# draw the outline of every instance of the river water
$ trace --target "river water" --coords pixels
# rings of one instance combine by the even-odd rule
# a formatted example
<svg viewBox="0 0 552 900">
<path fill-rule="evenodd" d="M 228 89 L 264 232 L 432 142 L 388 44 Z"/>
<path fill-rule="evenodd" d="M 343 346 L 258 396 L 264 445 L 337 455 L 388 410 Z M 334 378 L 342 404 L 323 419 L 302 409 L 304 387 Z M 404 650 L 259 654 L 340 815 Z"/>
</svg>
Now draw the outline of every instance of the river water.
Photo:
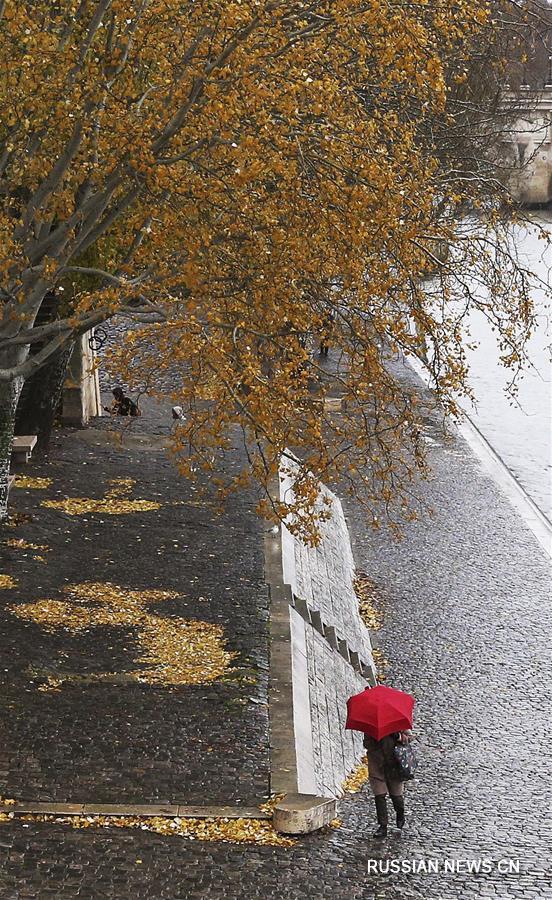
<svg viewBox="0 0 552 900">
<path fill-rule="evenodd" d="M 552 401 L 550 347 L 552 340 L 552 304 L 545 288 L 536 282 L 533 287 L 533 297 L 538 318 L 538 325 L 530 341 L 529 348 L 530 366 L 519 381 L 519 392 L 515 402 L 505 394 L 505 388 L 508 382 L 508 372 L 499 363 L 495 336 L 483 315 L 478 313 L 472 314 L 469 324 L 470 339 L 477 341 L 477 348 L 467 352 L 470 368 L 470 381 L 477 399 L 476 407 L 468 402 L 463 403 L 465 411 L 519 483 L 545 516 L 552 522 Z M 516 248 L 521 261 L 543 282 L 552 288 L 552 247 L 538 237 L 537 227 L 517 230 L 515 236 Z M 552 212 L 543 211 L 533 217 L 534 223 L 544 227 L 552 237 Z"/>
</svg>

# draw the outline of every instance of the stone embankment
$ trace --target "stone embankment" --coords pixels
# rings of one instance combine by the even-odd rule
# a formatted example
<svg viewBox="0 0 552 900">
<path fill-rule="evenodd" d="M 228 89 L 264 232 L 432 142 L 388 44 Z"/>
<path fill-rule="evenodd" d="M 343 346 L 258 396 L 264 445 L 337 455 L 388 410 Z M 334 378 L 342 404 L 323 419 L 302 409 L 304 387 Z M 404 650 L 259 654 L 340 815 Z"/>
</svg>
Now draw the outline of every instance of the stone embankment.
<svg viewBox="0 0 552 900">
<path fill-rule="evenodd" d="M 393 828 L 387 841 L 373 841 L 374 814 L 369 789 L 340 801 L 341 827 L 306 835 L 290 848 L 192 840 L 144 831 L 90 827 L 73 831 L 65 824 L 16 821 L 0 826 L 0 896 L 6 900 L 85 897 L 130 900 L 139 897 L 173 900 L 437 900 L 551 900 L 552 872 L 550 860 L 549 796 L 543 774 L 552 770 L 549 717 L 552 674 L 549 558 L 509 501 L 459 435 L 444 436 L 436 419 L 425 429 L 433 477 L 417 488 L 435 514 L 407 524 L 401 544 L 367 529 L 362 510 L 350 502 L 345 505 L 357 565 L 370 577 L 384 617 L 377 644 L 387 659 L 387 682 L 417 696 L 415 720 L 421 759 L 420 773 L 407 792 L 407 826 L 401 837 Z M 80 687 L 72 693 L 37 693 L 25 665 L 72 667 L 95 649 L 103 653 L 95 634 L 73 644 L 67 661 L 53 638 L 15 628 L 4 632 L 2 668 L 15 690 L 1 693 L 4 724 L 3 787 L 9 767 L 11 789 L 36 788 L 47 765 L 61 777 L 88 767 L 90 784 L 105 787 L 99 762 L 115 739 L 126 737 L 125 750 L 112 755 L 132 780 L 136 753 L 142 754 L 143 785 L 157 766 L 165 782 L 169 766 L 182 763 L 182 785 L 192 786 L 185 762 L 203 792 L 237 793 L 247 782 L 251 798 L 269 784 L 268 757 L 253 748 L 266 745 L 266 709 L 256 702 L 243 708 L 245 728 L 241 729 L 237 703 L 244 696 L 266 699 L 266 609 L 255 612 L 259 596 L 266 605 L 258 552 L 248 538 L 253 520 L 245 502 L 227 519 L 217 551 L 207 546 L 214 537 L 207 512 L 192 494 L 174 498 L 187 501 L 177 520 L 167 514 L 154 529 L 139 516 L 124 534 L 121 560 L 112 544 L 115 532 L 97 517 L 46 519 L 40 514 L 12 537 L 60 547 L 58 559 L 45 565 L 20 548 L 21 602 L 52 595 L 53 586 L 85 575 L 175 590 L 187 583 L 186 614 L 222 623 L 231 648 L 258 665 L 256 689 L 230 684 L 190 692 L 182 704 L 169 692 L 148 686 L 126 693 L 124 699 L 141 698 L 141 705 L 113 704 L 106 685 L 92 714 Z M 129 465 L 140 482 L 139 496 L 152 499 L 166 489 L 170 472 L 149 439 L 131 453 L 102 441 L 59 446 L 53 469 L 32 474 L 76 479 L 71 494 L 99 494 L 104 481 L 94 457 L 112 458 L 116 477 Z M 165 738 L 173 721 L 178 726 L 168 762 L 152 751 L 159 736 Z M 71 699 L 81 739 L 66 716 L 58 733 L 44 731 Z M 205 692 L 208 722 L 203 733 L 194 732 L 195 708 Z M 168 696 L 168 714 L 146 727 L 146 714 L 157 715 L 161 696 Z M 78 567 L 64 548 L 66 538 L 79 542 Z M 437 872 L 412 871 L 412 862 L 437 862 Z M 17 502 L 21 512 L 34 512 L 31 493 Z M 147 568 L 137 538 L 156 553 Z M 216 576 L 235 551 L 236 562 L 223 580 Z M 410 371 L 398 373 L 423 394 L 423 387 Z M 143 463 L 152 471 L 150 453 L 154 461 L 155 480 L 147 480 Z M 130 645 L 117 645 L 118 660 Z M 390 862 L 399 868 L 382 875 Z M 458 863 L 446 873 L 446 860 Z M 156 549 L 166 546 L 160 562 Z"/>
<path fill-rule="evenodd" d="M 268 534 L 265 542 L 267 578 L 271 594 L 271 676 L 270 699 L 271 740 L 271 785 L 273 793 L 286 793 L 285 805 L 276 808 L 276 825 L 284 830 L 303 832 L 328 823 L 335 815 L 336 803 L 323 801 L 342 796 L 344 781 L 358 763 L 363 753 L 361 734 L 345 730 L 347 698 L 377 680 L 369 634 L 360 617 L 358 600 L 354 587 L 355 569 L 348 530 L 340 499 L 324 487 L 324 499 L 331 502 L 331 518 L 320 526 L 320 541 L 317 547 L 309 547 L 294 537 L 284 525 Z M 288 502 L 293 489 L 290 473 L 280 477 L 280 499 Z M 309 794 L 316 797 L 309 806 L 306 798 Z"/>
</svg>

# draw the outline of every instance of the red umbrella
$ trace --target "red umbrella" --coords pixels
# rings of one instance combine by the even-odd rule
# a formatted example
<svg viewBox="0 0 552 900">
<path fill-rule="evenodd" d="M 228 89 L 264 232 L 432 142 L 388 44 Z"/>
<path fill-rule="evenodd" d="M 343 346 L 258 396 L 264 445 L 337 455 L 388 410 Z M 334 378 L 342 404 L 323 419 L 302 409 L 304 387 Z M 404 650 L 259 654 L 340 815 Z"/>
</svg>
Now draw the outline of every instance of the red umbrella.
<svg viewBox="0 0 552 900">
<path fill-rule="evenodd" d="M 407 729 L 412 727 L 413 709 L 415 702 L 414 697 L 404 692 L 381 685 L 372 688 L 368 688 L 359 694 L 352 696 L 347 702 L 347 717 L 346 728 L 361 731 L 369 734 L 377 740 L 395 732 Z"/>
</svg>

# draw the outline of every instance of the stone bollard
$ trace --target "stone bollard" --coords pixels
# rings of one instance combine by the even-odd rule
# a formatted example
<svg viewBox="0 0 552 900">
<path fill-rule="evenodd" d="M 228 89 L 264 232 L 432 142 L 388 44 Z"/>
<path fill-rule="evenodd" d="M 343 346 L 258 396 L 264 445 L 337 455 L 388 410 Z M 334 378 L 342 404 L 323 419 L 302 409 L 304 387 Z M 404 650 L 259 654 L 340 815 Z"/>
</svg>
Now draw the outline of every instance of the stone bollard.
<svg viewBox="0 0 552 900">
<path fill-rule="evenodd" d="M 274 807 L 273 826 L 276 831 L 288 834 L 306 834 L 319 829 L 328 824 L 337 816 L 337 800 L 333 798 L 327 798 L 309 794 L 289 793 Z"/>
</svg>

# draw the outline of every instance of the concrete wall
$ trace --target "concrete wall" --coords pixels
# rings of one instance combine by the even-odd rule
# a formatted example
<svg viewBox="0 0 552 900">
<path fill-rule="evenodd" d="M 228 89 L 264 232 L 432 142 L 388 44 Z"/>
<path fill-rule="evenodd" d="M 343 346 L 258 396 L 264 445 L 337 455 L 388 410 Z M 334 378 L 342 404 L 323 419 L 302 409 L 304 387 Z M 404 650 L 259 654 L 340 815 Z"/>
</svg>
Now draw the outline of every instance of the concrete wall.
<svg viewBox="0 0 552 900">
<path fill-rule="evenodd" d="M 95 354 L 89 343 L 90 332 L 78 338 L 72 355 L 65 382 L 63 392 L 62 421 L 67 424 L 82 426 L 86 425 L 90 418 L 102 415 L 102 411 L 98 373 L 95 363 Z"/>
</svg>

